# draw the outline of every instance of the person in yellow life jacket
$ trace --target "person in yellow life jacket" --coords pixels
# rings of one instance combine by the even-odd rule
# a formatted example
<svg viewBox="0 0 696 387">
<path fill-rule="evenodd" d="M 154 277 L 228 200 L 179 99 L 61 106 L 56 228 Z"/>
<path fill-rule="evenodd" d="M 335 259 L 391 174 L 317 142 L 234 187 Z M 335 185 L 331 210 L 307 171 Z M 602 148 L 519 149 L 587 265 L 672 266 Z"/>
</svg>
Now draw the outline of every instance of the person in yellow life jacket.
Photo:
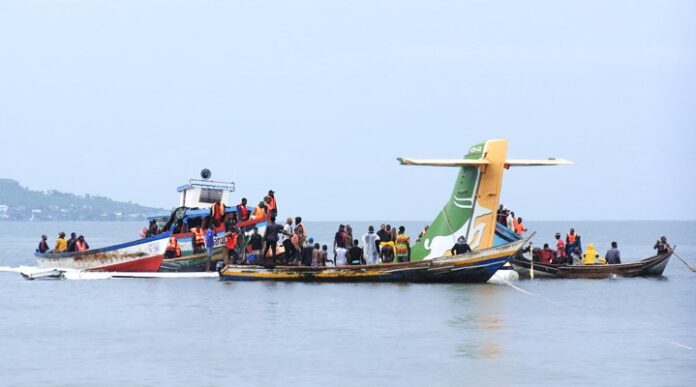
<svg viewBox="0 0 696 387">
<path fill-rule="evenodd" d="M 170 237 L 169 241 L 166 248 L 164 258 L 171 258 L 180 257 L 181 255 L 181 249 L 179 244 L 176 238 L 174 237 Z"/>
<path fill-rule="evenodd" d="M 262 201 L 253 209 L 251 218 L 254 219 L 262 219 L 266 217 L 266 207 L 265 203 Z"/>
<path fill-rule="evenodd" d="M 594 244 L 590 243 L 587 246 L 587 250 L 583 254 L 582 264 L 585 265 L 602 264 L 606 264 L 606 260 L 604 258 L 600 257 L 598 253 L 594 250 Z"/>
<path fill-rule="evenodd" d="M 67 241 L 65 238 L 65 234 L 64 232 L 60 232 L 57 239 L 55 244 L 54 251 L 56 253 L 61 253 L 66 251 L 67 249 Z"/>
<path fill-rule="evenodd" d="M 225 205 L 219 200 L 215 202 L 211 208 L 211 215 L 216 225 L 220 226 L 218 225 L 222 224 L 225 216 Z"/>
<path fill-rule="evenodd" d="M 193 254 L 203 253 L 205 249 L 205 239 L 204 232 L 200 229 L 195 227 L 191 229 L 192 237 Z"/>
<path fill-rule="evenodd" d="M 81 252 L 81 251 L 85 251 L 89 249 L 89 245 L 88 244 L 85 240 L 83 235 L 80 235 L 75 243 L 76 251 Z"/>
<path fill-rule="evenodd" d="M 514 220 L 513 219 L 513 224 L 515 233 L 520 236 L 524 234 L 527 230 L 525 226 L 524 228 L 523 221 L 524 220 L 520 217 Z"/>
</svg>

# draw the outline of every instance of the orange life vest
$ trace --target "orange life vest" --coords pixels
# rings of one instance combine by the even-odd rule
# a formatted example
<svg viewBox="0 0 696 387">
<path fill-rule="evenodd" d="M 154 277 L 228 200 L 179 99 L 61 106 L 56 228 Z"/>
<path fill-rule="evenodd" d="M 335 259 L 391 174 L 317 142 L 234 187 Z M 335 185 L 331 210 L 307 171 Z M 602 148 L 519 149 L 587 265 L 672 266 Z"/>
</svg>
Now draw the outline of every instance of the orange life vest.
<svg viewBox="0 0 696 387">
<path fill-rule="evenodd" d="M 168 245 L 167 243 L 166 251 L 174 251 L 177 258 L 181 256 L 181 250 L 177 240 L 174 237 L 170 238 Z"/>
<path fill-rule="evenodd" d="M 575 243 L 576 242 L 577 234 L 572 234 L 572 236 L 569 232 L 567 235 L 567 240 L 569 244 Z"/>
<path fill-rule="evenodd" d="M 227 249 L 231 250 L 235 248 L 237 244 L 238 237 L 238 233 L 231 233 L 226 236 L 226 245 Z"/>
<path fill-rule="evenodd" d="M 202 230 L 195 228 L 192 231 L 194 243 L 195 244 L 199 245 L 200 244 L 204 244 L 204 234 Z"/>
<path fill-rule="evenodd" d="M 248 220 L 249 216 L 249 211 L 247 207 L 241 204 L 238 206 L 239 210 L 239 217 L 240 215 L 239 221 L 243 221 Z"/>
<path fill-rule="evenodd" d="M 258 206 L 256 207 L 255 208 L 253 214 L 256 220 L 257 219 L 263 218 L 265 217 L 265 213 L 264 209 Z"/>
<path fill-rule="evenodd" d="M 213 205 L 211 211 L 212 209 L 212 215 L 215 220 L 219 222 L 222 218 L 224 216 L 225 210 L 225 206 L 224 204 L 220 202 L 221 203 L 215 204 Z"/>
<path fill-rule="evenodd" d="M 83 241 L 78 240 L 77 242 L 76 240 L 76 245 L 77 251 L 86 251 L 87 249 L 87 243 Z"/>
<path fill-rule="evenodd" d="M 271 196 L 269 196 L 270 200 L 267 205 L 269 212 L 276 209 L 276 201 L 275 197 Z"/>
</svg>

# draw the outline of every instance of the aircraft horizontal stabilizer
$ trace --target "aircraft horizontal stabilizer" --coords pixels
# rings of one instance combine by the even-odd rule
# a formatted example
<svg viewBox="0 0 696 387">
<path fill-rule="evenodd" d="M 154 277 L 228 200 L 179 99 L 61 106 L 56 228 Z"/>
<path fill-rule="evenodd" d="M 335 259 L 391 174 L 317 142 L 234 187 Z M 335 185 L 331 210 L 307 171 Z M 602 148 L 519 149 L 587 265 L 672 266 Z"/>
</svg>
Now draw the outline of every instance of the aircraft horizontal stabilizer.
<svg viewBox="0 0 696 387">
<path fill-rule="evenodd" d="M 544 166 L 567 165 L 571 165 L 574 163 L 570 160 L 550 158 L 545 160 L 505 160 L 505 168 L 508 168 L 512 166 Z"/>
<path fill-rule="evenodd" d="M 480 166 L 487 165 L 489 161 L 485 160 L 449 159 L 450 160 L 444 159 L 439 160 L 431 159 L 419 159 L 401 158 L 397 158 L 401 165 L 428 166 L 454 167 L 473 166 Z"/>
<path fill-rule="evenodd" d="M 488 160 L 482 159 L 475 160 L 461 159 L 423 159 L 397 158 L 401 165 L 424 166 L 455 167 L 473 166 L 478 167 L 485 166 L 489 164 Z M 566 165 L 570 165 L 574 162 L 562 159 L 549 158 L 545 160 L 506 160 L 504 164 L 505 168 L 521 166 L 543 166 Z"/>
</svg>

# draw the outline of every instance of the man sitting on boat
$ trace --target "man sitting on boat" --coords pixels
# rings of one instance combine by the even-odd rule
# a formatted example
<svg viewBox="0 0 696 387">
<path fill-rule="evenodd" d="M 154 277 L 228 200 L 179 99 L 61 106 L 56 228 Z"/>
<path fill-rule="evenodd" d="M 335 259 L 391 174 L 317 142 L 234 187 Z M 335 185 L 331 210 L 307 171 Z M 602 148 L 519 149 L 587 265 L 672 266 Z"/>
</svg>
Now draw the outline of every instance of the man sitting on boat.
<svg viewBox="0 0 696 387">
<path fill-rule="evenodd" d="M 470 246 L 468 244 L 465 237 L 460 235 L 455 244 L 451 249 L 450 251 L 452 255 L 459 255 L 467 253 L 470 253 L 472 250 Z"/>
<path fill-rule="evenodd" d="M 667 243 L 667 239 L 666 236 L 662 236 L 656 243 L 653 248 L 656 249 L 658 255 L 665 254 L 672 251 L 672 250 L 671 246 Z"/>
<path fill-rule="evenodd" d="M 42 235 L 41 240 L 38 246 L 37 251 L 40 253 L 44 253 L 50 249 L 48 244 L 47 241 L 47 237 L 46 235 Z"/>
<path fill-rule="evenodd" d="M 606 261 L 609 264 L 619 264 L 621 263 L 620 254 L 620 249 L 619 251 L 617 242 L 613 241 L 612 243 L 611 241 L 611 247 L 607 252 L 605 255 Z"/>
<path fill-rule="evenodd" d="M 75 243 L 76 251 L 80 252 L 85 251 L 89 249 L 89 246 L 85 239 L 83 235 L 79 235 L 76 242 Z"/>
<path fill-rule="evenodd" d="M 548 244 L 544 244 L 542 249 L 539 253 L 539 263 L 544 264 L 551 264 L 554 258 L 554 252 L 550 249 Z"/>
<path fill-rule="evenodd" d="M 65 238 L 65 234 L 64 232 L 60 232 L 55 244 L 54 251 L 54 253 L 61 253 L 66 251 L 67 249 L 67 241 Z"/>
</svg>

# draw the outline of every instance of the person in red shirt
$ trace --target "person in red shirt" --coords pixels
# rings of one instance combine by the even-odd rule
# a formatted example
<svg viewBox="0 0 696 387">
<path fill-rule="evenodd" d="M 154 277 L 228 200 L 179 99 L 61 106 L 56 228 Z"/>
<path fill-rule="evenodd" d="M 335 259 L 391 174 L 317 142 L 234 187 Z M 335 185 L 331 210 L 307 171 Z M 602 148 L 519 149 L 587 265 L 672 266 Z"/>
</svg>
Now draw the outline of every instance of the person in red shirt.
<svg viewBox="0 0 696 387">
<path fill-rule="evenodd" d="M 539 258 L 539 262 L 542 264 L 551 264 L 554 258 L 554 254 L 552 250 L 550 249 L 548 244 L 544 244 L 543 248 L 540 253 Z"/>
</svg>

